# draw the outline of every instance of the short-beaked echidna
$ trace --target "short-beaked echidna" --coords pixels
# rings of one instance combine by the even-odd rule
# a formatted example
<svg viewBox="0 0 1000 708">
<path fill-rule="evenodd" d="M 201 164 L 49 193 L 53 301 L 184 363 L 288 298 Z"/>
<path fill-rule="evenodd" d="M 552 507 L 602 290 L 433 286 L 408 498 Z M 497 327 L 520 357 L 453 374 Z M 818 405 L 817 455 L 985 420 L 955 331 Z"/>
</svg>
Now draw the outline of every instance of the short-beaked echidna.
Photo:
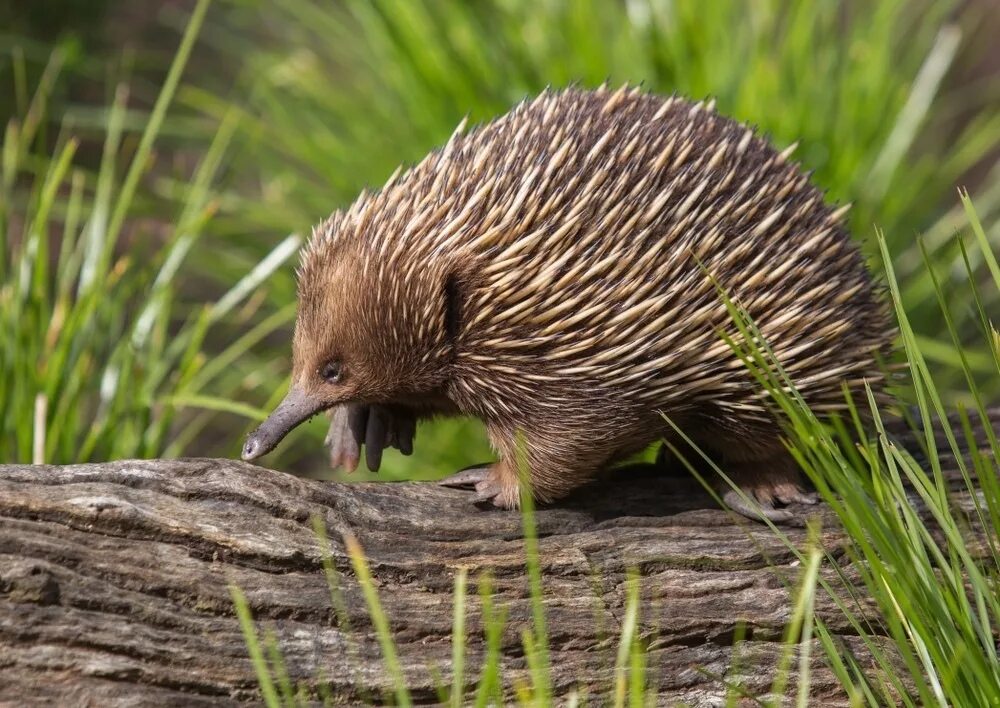
<svg viewBox="0 0 1000 708">
<path fill-rule="evenodd" d="M 678 439 L 664 415 L 688 434 L 776 521 L 789 516 L 773 502 L 809 501 L 759 384 L 719 331 L 737 332 L 720 289 L 745 310 L 806 402 L 822 413 L 845 407 L 844 384 L 857 391 L 865 380 L 877 391 L 884 380 L 876 359 L 888 352 L 892 335 L 888 314 L 858 250 L 839 222 L 845 209 L 832 210 L 801 169 L 751 129 L 715 113 L 713 105 L 660 97 L 627 88 L 550 91 L 467 133 L 461 124 L 446 145 L 317 226 L 301 260 L 291 390 L 269 419 L 248 437 L 242 456 L 251 460 L 271 450 L 290 429 L 320 411 L 335 407 L 330 436 L 332 463 L 354 468 L 364 442 L 369 466 L 377 469 L 383 448 L 391 445 L 409 453 L 415 420 L 437 414 L 474 416 L 484 421 L 499 461 L 455 476 L 453 482 L 475 484 L 478 500 L 512 508 L 519 500 L 517 460 L 526 460 L 534 497 L 546 502 L 563 496 L 609 465 L 664 439 Z M 755 510 L 731 493 L 726 500 L 745 514 Z"/>
</svg>

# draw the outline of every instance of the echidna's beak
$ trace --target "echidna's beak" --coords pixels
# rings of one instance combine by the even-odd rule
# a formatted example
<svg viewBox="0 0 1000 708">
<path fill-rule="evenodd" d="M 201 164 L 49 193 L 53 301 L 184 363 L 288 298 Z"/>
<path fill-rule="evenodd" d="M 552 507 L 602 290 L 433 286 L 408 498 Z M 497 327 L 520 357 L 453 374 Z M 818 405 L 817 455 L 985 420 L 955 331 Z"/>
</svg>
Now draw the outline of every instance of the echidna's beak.
<svg viewBox="0 0 1000 708">
<path fill-rule="evenodd" d="M 293 386 L 283 400 L 264 422 L 248 436 L 242 451 L 242 459 L 248 461 L 256 459 L 274 449 L 291 430 L 317 413 L 329 406 Z"/>
</svg>

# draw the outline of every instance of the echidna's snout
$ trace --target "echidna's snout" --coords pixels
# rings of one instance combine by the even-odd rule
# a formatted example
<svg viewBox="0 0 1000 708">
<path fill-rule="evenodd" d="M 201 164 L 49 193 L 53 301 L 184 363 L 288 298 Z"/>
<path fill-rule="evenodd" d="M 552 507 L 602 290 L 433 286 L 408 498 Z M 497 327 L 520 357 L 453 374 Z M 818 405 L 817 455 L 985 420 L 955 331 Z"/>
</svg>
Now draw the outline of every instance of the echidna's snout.
<svg viewBox="0 0 1000 708">
<path fill-rule="evenodd" d="M 307 394 L 299 388 L 293 387 L 278 406 L 262 424 L 248 436 L 242 451 L 242 460 L 249 461 L 256 459 L 273 450 L 291 430 L 328 406 L 325 402 Z"/>
</svg>

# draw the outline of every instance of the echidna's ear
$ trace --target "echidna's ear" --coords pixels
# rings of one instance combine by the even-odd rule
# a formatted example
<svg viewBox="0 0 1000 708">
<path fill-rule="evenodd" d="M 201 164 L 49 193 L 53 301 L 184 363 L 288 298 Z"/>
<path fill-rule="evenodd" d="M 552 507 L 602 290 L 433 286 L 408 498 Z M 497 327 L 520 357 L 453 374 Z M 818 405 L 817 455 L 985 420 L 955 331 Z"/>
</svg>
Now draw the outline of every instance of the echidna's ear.
<svg viewBox="0 0 1000 708">
<path fill-rule="evenodd" d="M 464 302 L 464 289 L 462 280 L 457 272 L 451 270 L 445 277 L 443 288 L 444 310 L 444 325 L 446 339 L 450 342 L 454 342 L 461 330 L 463 322 Z"/>
</svg>

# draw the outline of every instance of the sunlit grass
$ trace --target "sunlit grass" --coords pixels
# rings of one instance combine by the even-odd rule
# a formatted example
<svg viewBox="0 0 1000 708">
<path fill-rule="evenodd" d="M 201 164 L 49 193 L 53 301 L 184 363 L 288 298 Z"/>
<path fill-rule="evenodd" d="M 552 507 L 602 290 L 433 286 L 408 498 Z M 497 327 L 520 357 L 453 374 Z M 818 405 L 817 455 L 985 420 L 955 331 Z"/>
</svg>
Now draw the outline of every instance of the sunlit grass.
<svg viewBox="0 0 1000 708">
<path fill-rule="evenodd" d="M 238 586 L 231 585 L 230 590 L 235 610 L 259 684 L 264 703 L 270 708 L 275 708 L 282 705 L 272 679 L 272 670 L 269 666 L 261 647 L 250 609 L 244 593 Z"/>
<path fill-rule="evenodd" d="M 830 662 L 853 695 L 869 705 L 989 705 L 1000 693 L 1000 664 L 997 649 L 1000 603 L 995 589 L 1000 570 L 997 542 L 1000 501 L 1000 447 L 963 349 L 967 346 L 954 326 L 951 313 L 958 306 L 941 288 L 934 261 L 925 262 L 963 379 L 968 382 L 974 406 L 948 421 L 949 412 L 936 382 L 939 373 L 927 363 L 913 328 L 884 236 L 876 234 L 900 331 L 917 411 L 913 425 L 925 459 L 921 461 L 888 434 L 883 420 L 890 415 L 869 392 L 867 403 L 850 412 L 851 426 L 830 427 L 816 418 L 805 405 L 755 327 L 735 303 L 728 302 L 739 326 L 739 341 L 733 341 L 783 416 L 789 436 L 789 448 L 848 534 L 845 556 L 879 611 L 873 616 L 854 603 L 846 577 L 841 588 L 824 585 L 864 640 L 878 668 L 877 675 L 859 670 L 859 659 L 841 656 L 843 649 L 820 624 L 817 628 Z M 964 264 L 975 258 L 990 265 L 990 290 L 1000 291 L 1000 274 L 991 245 L 982 235 L 978 217 L 968 197 L 963 195 L 975 246 L 961 245 Z M 982 349 L 992 358 L 992 368 L 1000 367 L 991 325 L 980 308 Z M 980 292 L 985 289 L 970 266 L 966 272 L 969 301 L 981 308 Z M 947 456 L 957 466 L 958 478 L 946 479 L 943 460 Z M 957 491 L 965 494 L 973 507 L 966 512 L 954 502 Z M 984 430 L 989 446 L 981 450 L 972 429 Z M 885 650 L 876 638 L 883 634 L 893 639 L 892 650 Z M 840 564 L 828 556 L 832 568 Z"/>
<path fill-rule="evenodd" d="M 227 112 L 192 174 L 180 200 L 165 202 L 175 211 L 172 222 L 150 223 L 138 199 L 155 165 L 155 145 L 209 4 L 203 0 L 195 8 L 155 105 L 138 134 L 129 134 L 124 126 L 129 87 L 119 85 L 106 115 L 106 133 L 96 173 L 76 161 L 79 143 L 68 120 L 56 137 L 50 156 L 38 153 L 43 119 L 63 61 L 56 50 L 22 118 L 6 125 L 0 159 L 0 360 L 0 459 L 7 461 L 70 462 L 184 452 L 200 429 L 191 414 L 180 420 L 179 411 L 224 411 L 251 418 L 262 417 L 264 412 L 240 400 L 222 379 L 223 369 L 207 366 L 209 348 L 224 362 L 238 358 L 282 321 L 272 316 L 234 344 L 209 345 L 213 327 L 235 315 L 256 287 L 296 251 L 297 238 L 278 246 L 217 299 L 207 303 L 181 298 L 191 251 L 220 207 L 214 187 L 238 126 L 237 112 Z"/>
<path fill-rule="evenodd" d="M 452 660 L 451 664 L 452 682 L 449 702 L 453 707 L 458 708 L 462 705 L 465 683 L 465 654 L 466 632 L 465 628 L 466 612 L 466 586 L 468 572 L 466 568 L 460 568 L 456 574 L 455 581 L 452 638 Z"/>
<path fill-rule="evenodd" d="M 10 51 L 15 100 L 24 117 L 6 128 L 3 151 L 5 244 L 17 244 L 34 208 L 48 209 L 49 235 L 67 256 L 49 269 L 76 294 L 79 281 L 94 289 L 94 319 L 83 302 L 54 298 L 17 322 L 20 329 L 61 335 L 48 353 L 42 345 L 23 360 L 52 362 L 44 387 L 22 375 L 1 394 L 15 400 L 18 460 L 42 446 L 45 460 L 100 458 L 102 454 L 236 454 L 244 434 L 283 395 L 287 380 L 295 293 L 291 252 L 314 222 L 351 200 L 364 185 L 379 185 L 398 164 L 417 159 L 444 139 L 463 116 L 485 121 L 546 86 L 632 81 L 656 92 L 716 97 L 720 112 L 760 126 L 780 148 L 798 142 L 797 156 L 834 201 L 853 202 L 849 225 L 862 238 L 876 224 L 883 230 L 919 344 L 929 362 L 945 365 L 938 386 L 944 401 L 972 406 L 915 234 L 924 233 L 923 249 L 936 264 L 954 265 L 961 256 L 952 237 L 967 216 L 951 197 L 956 183 L 976 164 L 986 175 L 975 195 L 985 239 L 997 239 L 1000 210 L 1000 167 L 981 164 L 1000 144 L 1000 82 L 984 81 L 959 90 L 949 73 L 990 29 L 949 0 L 727 2 L 636 0 L 625 3 L 491 0 L 471 6 L 462 0 L 349 0 L 345 2 L 216 0 L 214 18 L 202 29 L 199 8 L 158 97 L 143 85 L 150 112 L 129 104 L 124 86 L 109 107 L 72 106 L 50 156 L 34 148 L 60 119 L 47 109 L 66 61 L 58 51 L 31 94 L 22 51 Z M 490 451 L 478 423 L 449 420 L 421 426 L 412 458 L 388 450 L 381 479 L 428 479 L 489 458 Z M 294 432 L 265 463 L 315 474 L 327 473 L 321 442 L 326 422 L 321 417 Z M 979 392 L 989 398 L 1000 394 L 992 359 L 976 345 L 979 315 L 974 308 L 958 308 L 951 314 Z M 201 45 L 220 52 L 242 75 L 236 87 L 215 85 L 216 71 L 182 71 L 198 30 Z M 197 178 L 156 168 L 156 138 L 165 135 L 176 145 L 204 151 Z M 73 130 L 104 133 L 104 155 L 93 174 L 73 161 Z M 80 320 L 99 319 L 106 339 L 55 352 L 82 330 Z M 71 431 L 34 436 L 28 412 L 36 408 Z M 962 289 L 962 268 L 940 268 L 940 286 L 946 293 Z M 45 258 L 30 258 L 34 297 L 41 293 Z M 989 264 L 973 251 L 969 261 L 978 281 L 989 275 Z M 185 28 L 189 17 L 165 6 L 162 19 Z M 986 313 L 1000 306 L 998 295 L 986 289 L 981 302 Z M 85 441 L 73 432 L 90 419 L 99 422 Z M 5 280 L 22 259 L 6 249 Z M 148 214 L 163 222 L 154 228 L 132 224 Z M 101 62 L 87 56 L 86 73 L 93 81 Z M 126 376 L 138 386 L 116 386 Z M 25 44 L 37 58 L 38 42 Z"/>
</svg>

